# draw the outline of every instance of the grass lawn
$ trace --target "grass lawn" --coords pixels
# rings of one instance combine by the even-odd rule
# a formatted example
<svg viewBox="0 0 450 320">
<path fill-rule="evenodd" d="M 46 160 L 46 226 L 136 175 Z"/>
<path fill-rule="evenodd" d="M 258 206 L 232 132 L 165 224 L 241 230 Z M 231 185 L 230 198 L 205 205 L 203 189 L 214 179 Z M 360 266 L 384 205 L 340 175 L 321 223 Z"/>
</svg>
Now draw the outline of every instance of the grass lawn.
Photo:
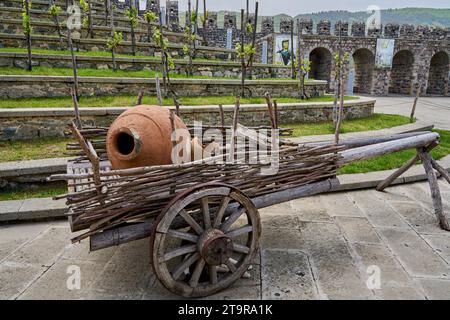
<svg viewBox="0 0 450 320">
<path fill-rule="evenodd" d="M 0 108 L 36 108 L 73 107 L 71 97 L 63 97 L 61 98 L 32 98 L 10 99 L 4 99 L 0 100 Z M 82 97 L 79 102 L 80 107 L 105 107 L 132 106 L 136 104 L 137 96 L 123 95 L 116 96 L 106 96 Z M 202 105 L 234 104 L 235 96 L 208 96 L 204 97 L 179 97 L 180 104 L 193 106 Z M 329 102 L 333 101 L 333 95 L 326 95 L 326 96 L 314 98 L 307 100 L 301 100 L 297 98 L 283 97 L 275 99 L 280 103 L 299 103 L 322 102 Z M 266 104 L 265 99 L 261 97 L 253 98 L 241 98 L 241 104 Z M 143 104 L 158 105 L 157 97 L 152 97 L 144 96 L 143 100 Z M 169 106 L 173 106 L 173 99 L 164 99 L 164 105 Z M 359 98 L 350 96 L 345 98 L 347 100 L 354 100 Z"/>
<path fill-rule="evenodd" d="M 379 130 L 409 124 L 411 120 L 407 117 L 398 115 L 380 114 L 375 114 L 371 117 L 362 119 L 346 120 L 342 123 L 341 133 L 359 132 L 364 131 Z M 306 124 L 286 124 L 281 127 L 293 128 L 294 132 L 293 136 L 297 137 L 314 135 L 333 134 L 335 133 L 335 129 L 333 123 L 331 121 L 327 122 Z"/>
<path fill-rule="evenodd" d="M 14 191 L 6 192 L 0 192 L 0 201 L 14 200 L 18 200 L 34 198 L 41 198 L 52 197 L 58 195 L 66 194 L 68 192 L 64 182 L 60 186 L 48 185 L 41 185 L 37 190 L 31 189 L 22 189 Z"/>
<path fill-rule="evenodd" d="M 16 161 L 23 160 L 31 160 L 49 158 L 65 157 L 64 153 L 66 149 L 66 144 L 71 139 L 59 138 L 40 138 L 42 139 L 18 141 L 0 141 L 0 162 Z"/>
</svg>

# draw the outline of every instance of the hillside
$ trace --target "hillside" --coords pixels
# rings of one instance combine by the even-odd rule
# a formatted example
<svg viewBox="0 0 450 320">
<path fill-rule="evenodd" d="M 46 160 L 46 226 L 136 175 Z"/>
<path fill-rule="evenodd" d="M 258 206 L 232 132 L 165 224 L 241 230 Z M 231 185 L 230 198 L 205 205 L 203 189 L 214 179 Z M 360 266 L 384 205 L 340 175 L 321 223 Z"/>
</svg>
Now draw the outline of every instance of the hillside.
<svg viewBox="0 0 450 320">
<path fill-rule="evenodd" d="M 450 27 L 450 9 L 413 8 L 404 8 L 400 9 L 394 9 L 382 10 L 381 14 L 381 18 L 383 25 L 388 23 L 411 24 L 416 25 L 420 24 L 443 27 Z M 315 23 L 321 20 L 328 19 L 334 24 L 336 22 L 340 19 L 344 21 L 352 22 L 353 21 L 365 21 L 370 15 L 366 12 L 333 11 L 329 11 L 325 12 L 321 12 L 309 14 L 302 14 L 295 17 L 298 18 L 311 18 Z"/>
</svg>

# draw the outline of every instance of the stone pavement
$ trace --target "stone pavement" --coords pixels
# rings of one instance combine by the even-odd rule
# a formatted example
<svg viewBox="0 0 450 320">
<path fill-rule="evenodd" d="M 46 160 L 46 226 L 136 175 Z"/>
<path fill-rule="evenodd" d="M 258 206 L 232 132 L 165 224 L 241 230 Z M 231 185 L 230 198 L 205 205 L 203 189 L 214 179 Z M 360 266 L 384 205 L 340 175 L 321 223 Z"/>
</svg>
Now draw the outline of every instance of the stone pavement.
<svg viewBox="0 0 450 320">
<path fill-rule="evenodd" d="M 439 229 L 432 210 L 428 187 L 426 182 L 393 187 L 384 193 L 368 190 L 331 194 L 296 200 L 261 210 L 263 229 L 260 252 L 251 271 L 251 279 L 242 279 L 231 288 L 210 298 L 221 299 L 450 299 L 450 234 Z M 92 253 L 88 253 L 88 242 L 72 245 L 69 240 L 71 235 L 66 221 L 55 222 L 0 225 L 0 299 L 174 299 L 178 298 L 165 290 L 153 276 L 149 262 L 149 241 L 146 239 Z M 81 274 L 81 289 L 69 291 L 66 284 L 73 266 L 79 267 Z M 450 185 L 441 183 L 446 210 L 450 210 Z M 381 282 L 378 290 L 374 280 L 379 273 Z M 367 282 L 376 286 L 368 290 Z"/>
<path fill-rule="evenodd" d="M 450 97 L 424 97 L 419 99 L 416 111 L 416 118 L 423 122 L 429 123 L 433 123 L 437 129 L 441 129 L 450 130 Z M 410 115 L 414 99 L 414 97 L 396 96 L 391 96 L 387 97 L 376 97 L 377 101 L 375 108 L 375 113 L 383 113 L 404 115 L 409 117 Z"/>
</svg>

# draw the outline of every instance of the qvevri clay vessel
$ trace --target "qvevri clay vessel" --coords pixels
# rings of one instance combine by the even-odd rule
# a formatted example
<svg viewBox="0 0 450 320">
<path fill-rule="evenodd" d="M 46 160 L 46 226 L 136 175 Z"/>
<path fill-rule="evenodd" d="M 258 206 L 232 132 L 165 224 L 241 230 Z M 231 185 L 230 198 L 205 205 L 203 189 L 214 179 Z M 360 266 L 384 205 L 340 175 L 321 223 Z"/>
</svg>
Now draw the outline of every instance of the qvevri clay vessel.
<svg viewBox="0 0 450 320">
<path fill-rule="evenodd" d="M 141 105 L 132 108 L 121 114 L 112 124 L 108 132 L 106 141 L 107 153 L 113 169 L 125 169 L 146 166 L 171 164 L 172 143 L 171 139 L 172 129 L 169 110 L 158 106 Z M 174 124 L 176 129 L 188 129 L 183 121 L 175 115 Z"/>
</svg>

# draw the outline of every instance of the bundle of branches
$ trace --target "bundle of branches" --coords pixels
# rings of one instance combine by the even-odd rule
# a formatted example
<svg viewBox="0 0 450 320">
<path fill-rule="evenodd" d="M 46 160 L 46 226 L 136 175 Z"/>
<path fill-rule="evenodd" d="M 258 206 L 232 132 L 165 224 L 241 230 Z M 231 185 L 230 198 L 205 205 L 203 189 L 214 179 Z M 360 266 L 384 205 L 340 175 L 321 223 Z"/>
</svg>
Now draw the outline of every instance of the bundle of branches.
<svg viewBox="0 0 450 320">
<path fill-rule="evenodd" d="M 66 198 L 71 210 L 72 224 L 91 229 L 73 240 L 78 241 L 94 234 L 127 222 L 132 222 L 155 218 L 173 197 L 173 195 L 197 184 L 208 182 L 222 182 L 238 187 L 250 197 L 262 195 L 293 188 L 327 179 L 336 175 L 338 154 L 345 147 L 333 145 L 299 147 L 289 143 L 281 143 L 279 150 L 271 150 L 272 137 L 266 139 L 268 152 L 265 161 L 261 161 L 261 154 L 248 148 L 241 150 L 229 143 L 228 148 L 234 151 L 188 163 L 117 170 L 112 170 L 108 167 L 104 167 L 95 175 L 89 163 L 85 161 L 73 166 L 74 170 L 70 174 L 52 176 L 52 180 L 69 180 L 69 186 L 74 192 L 57 198 Z M 275 173 L 268 174 L 267 169 L 275 163 L 279 169 Z M 233 164 L 226 163 L 234 158 Z M 246 132 L 244 126 L 238 129 Z"/>
</svg>

